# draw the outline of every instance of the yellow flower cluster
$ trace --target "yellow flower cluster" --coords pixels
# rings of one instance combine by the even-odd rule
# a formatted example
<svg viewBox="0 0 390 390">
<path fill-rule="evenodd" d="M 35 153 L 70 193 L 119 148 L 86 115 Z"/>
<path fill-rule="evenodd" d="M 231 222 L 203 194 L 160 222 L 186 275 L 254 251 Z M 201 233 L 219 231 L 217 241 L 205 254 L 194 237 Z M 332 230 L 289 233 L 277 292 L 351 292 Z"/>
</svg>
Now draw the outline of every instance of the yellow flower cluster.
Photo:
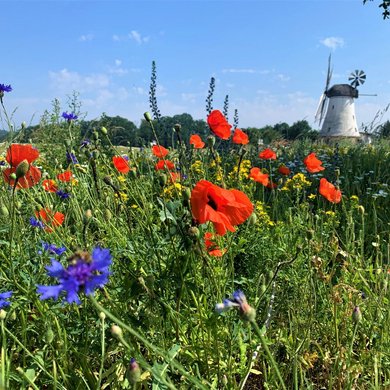
<svg viewBox="0 0 390 390">
<path fill-rule="evenodd" d="M 181 195 L 185 188 L 179 183 L 177 182 L 174 183 L 164 188 L 163 193 L 164 198 L 167 199 L 173 199 L 174 197 L 181 196 Z"/>
<path fill-rule="evenodd" d="M 190 170 L 194 173 L 199 174 L 203 174 L 204 172 L 202 168 L 202 161 L 198 160 L 197 160 L 191 165 Z"/>
<path fill-rule="evenodd" d="M 290 191 L 294 189 L 301 190 L 303 189 L 311 186 L 311 182 L 310 181 L 306 179 L 305 175 L 303 173 L 299 173 L 295 175 L 292 178 L 287 180 L 282 188 L 283 191 Z"/>
<path fill-rule="evenodd" d="M 241 163 L 239 173 L 239 178 L 241 179 L 245 178 L 245 179 L 249 177 L 249 174 L 251 166 L 251 161 L 249 160 L 242 160 Z M 229 178 L 234 178 L 237 176 L 238 166 L 239 165 L 235 165 L 233 168 L 233 169 L 229 174 Z"/>
<path fill-rule="evenodd" d="M 275 222 L 272 221 L 267 211 L 266 210 L 267 206 L 263 203 L 260 201 L 256 201 L 255 206 L 255 211 L 258 218 L 258 224 L 262 226 L 262 227 L 267 226 L 275 226 Z"/>
</svg>

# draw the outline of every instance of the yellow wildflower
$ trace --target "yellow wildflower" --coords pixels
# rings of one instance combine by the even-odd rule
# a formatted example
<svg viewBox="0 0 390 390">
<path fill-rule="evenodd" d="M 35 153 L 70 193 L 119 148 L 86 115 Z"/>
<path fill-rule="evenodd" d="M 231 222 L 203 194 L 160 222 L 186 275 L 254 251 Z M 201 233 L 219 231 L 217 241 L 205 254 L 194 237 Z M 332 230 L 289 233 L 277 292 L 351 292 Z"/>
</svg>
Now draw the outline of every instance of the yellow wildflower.
<svg viewBox="0 0 390 390">
<path fill-rule="evenodd" d="M 316 194 L 313 194 L 313 193 L 309 195 L 308 198 L 308 199 L 312 200 L 316 198 Z"/>
<path fill-rule="evenodd" d="M 289 191 L 293 189 L 301 190 L 303 189 L 311 186 L 311 182 L 307 180 L 304 174 L 303 173 L 299 173 L 295 175 L 292 178 L 287 180 L 285 184 L 282 188 L 283 191 Z"/>
<path fill-rule="evenodd" d="M 174 198 L 175 196 L 179 196 L 181 195 L 184 188 L 180 183 L 176 182 L 164 188 L 163 193 L 164 197 L 170 199 Z"/>
<path fill-rule="evenodd" d="M 122 175 L 119 175 L 117 178 L 120 184 L 122 184 L 126 182 L 126 177 Z"/>
<path fill-rule="evenodd" d="M 193 173 L 202 174 L 203 174 L 202 163 L 202 161 L 198 160 L 197 160 L 191 165 L 190 169 Z"/>
</svg>

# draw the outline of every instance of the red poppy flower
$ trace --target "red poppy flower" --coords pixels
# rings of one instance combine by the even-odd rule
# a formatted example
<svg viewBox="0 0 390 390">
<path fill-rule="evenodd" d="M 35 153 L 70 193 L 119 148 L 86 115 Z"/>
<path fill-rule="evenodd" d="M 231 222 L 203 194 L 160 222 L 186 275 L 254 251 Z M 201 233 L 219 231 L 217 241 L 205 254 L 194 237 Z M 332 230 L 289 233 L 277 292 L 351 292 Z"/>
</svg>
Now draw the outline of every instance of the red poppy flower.
<svg viewBox="0 0 390 390">
<path fill-rule="evenodd" d="M 253 210 L 253 206 L 248 197 L 242 192 L 235 189 L 227 190 L 217 186 L 206 180 L 200 180 L 192 190 L 190 201 L 193 217 L 198 223 L 202 224 L 208 221 L 212 222 L 218 234 L 222 235 L 226 234 L 227 230 L 235 232 L 234 225 L 242 224 L 251 214 Z"/>
<path fill-rule="evenodd" d="M 232 126 L 228 123 L 226 119 L 223 115 L 219 110 L 213 110 L 209 115 L 207 118 L 207 122 L 211 130 L 214 134 L 220 138 L 225 140 L 229 139 L 231 134 L 231 130 L 230 130 Z"/>
<path fill-rule="evenodd" d="M 253 167 L 250 171 L 249 178 L 251 178 L 255 181 L 264 185 L 265 186 L 267 186 L 269 182 L 269 175 L 267 174 L 262 173 L 262 171 L 257 167 Z"/>
<path fill-rule="evenodd" d="M 62 225 L 65 219 L 65 215 L 60 212 L 55 212 L 55 213 L 51 210 L 47 208 L 46 208 L 35 212 L 36 217 L 40 219 L 45 225 L 45 230 L 48 232 L 52 232 L 54 228 Z"/>
<path fill-rule="evenodd" d="M 69 170 L 68 170 L 61 173 L 57 174 L 57 179 L 63 182 L 68 182 L 72 180 L 73 175 L 71 171 Z"/>
<path fill-rule="evenodd" d="M 204 240 L 207 251 L 210 256 L 217 257 L 221 257 L 226 253 L 226 249 L 222 250 L 219 247 L 215 242 L 214 239 L 215 239 L 215 235 L 214 234 L 210 232 L 206 232 L 204 235 Z"/>
<path fill-rule="evenodd" d="M 271 148 L 266 148 L 266 149 L 261 152 L 260 151 L 259 157 L 264 160 L 276 160 L 277 157 L 275 152 L 270 149 Z"/>
<path fill-rule="evenodd" d="M 31 187 L 35 185 L 39 182 L 41 178 L 41 171 L 30 163 L 34 162 L 39 156 L 39 151 L 30 144 L 11 144 L 7 151 L 6 158 L 11 167 L 7 168 L 3 171 L 3 176 L 5 181 L 12 186 L 16 185 L 15 184 L 15 180 L 11 178 L 11 174 L 16 173 L 17 167 L 22 163 L 27 163 L 28 167 L 26 173 L 17 179 L 17 184 L 16 188 L 27 188 Z"/>
<path fill-rule="evenodd" d="M 232 139 L 233 143 L 238 144 L 244 145 L 249 143 L 249 139 L 247 134 L 242 131 L 241 129 L 237 128 L 236 130 L 235 128 L 234 134 Z"/>
<path fill-rule="evenodd" d="M 152 148 L 152 152 L 156 157 L 161 159 L 168 155 L 169 151 L 167 149 L 160 145 L 154 145 Z"/>
<path fill-rule="evenodd" d="M 116 169 L 121 173 L 125 174 L 129 172 L 130 170 L 130 168 L 128 162 L 124 157 L 120 156 L 113 156 L 112 159 L 112 161 Z"/>
<path fill-rule="evenodd" d="M 278 172 L 283 175 L 288 176 L 291 172 L 291 171 L 288 167 L 284 165 L 280 165 L 278 169 Z"/>
<path fill-rule="evenodd" d="M 311 173 L 316 173 L 324 170 L 325 168 L 321 166 L 322 163 L 323 162 L 316 158 L 316 154 L 313 152 L 314 153 L 310 153 L 303 161 L 305 165 L 308 172 Z"/>
<path fill-rule="evenodd" d="M 329 201 L 333 203 L 338 203 L 340 202 L 342 198 L 342 194 L 340 190 L 338 189 L 326 179 L 321 177 L 319 189 L 319 193 Z"/>
<path fill-rule="evenodd" d="M 170 170 L 174 170 L 174 164 L 172 161 L 168 160 L 159 160 L 155 166 L 155 170 L 162 170 L 166 169 Z"/>
<path fill-rule="evenodd" d="M 42 185 L 45 190 L 45 191 L 52 192 L 57 192 L 58 188 L 55 181 L 51 179 L 45 179 L 44 181 L 43 179 Z"/>
<path fill-rule="evenodd" d="M 200 136 L 196 134 L 192 135 L 191 136 L 189 142 L 192 145 L 194 145 L 194 148 L 197 149 L 202 149 L 205 145 L 205 144 L 202 140 Z"/>
</svg>

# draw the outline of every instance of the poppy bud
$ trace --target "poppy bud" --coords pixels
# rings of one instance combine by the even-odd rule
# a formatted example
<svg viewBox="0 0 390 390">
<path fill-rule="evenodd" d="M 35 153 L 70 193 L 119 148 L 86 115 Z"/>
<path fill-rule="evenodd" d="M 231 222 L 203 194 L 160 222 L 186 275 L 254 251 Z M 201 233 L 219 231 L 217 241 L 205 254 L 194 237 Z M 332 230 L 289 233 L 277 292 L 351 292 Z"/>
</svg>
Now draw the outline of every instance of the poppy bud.
<svg viewBox="0 0 390 390">
<path fill-rule="evenodd" d="M 104 218 L 107 222 L 111 220 L 112 218 L 112 214 L 109 209 L 105 209 L 104 212 Z"/>
<path fill-rule="evenodd" d="M 187 188 L 183 191 L 183 195 L 184 199 L 189 200 L 190 200 L 191 196 L 191 190 L 188 188 Z"/>
<path fill-rule="evenodd" d="M 149 112 L 145 112 L 144 115 L 145 120 L 149 123 L 153 122 L 152 121 L 152 118 L 150 113 Z"/>
<path fill-rule="evenodd" d="M 83 220 L 84 224 L 87 224 L 92 217 L 92 211 L 89 209 L 87 209 L 84 214 L 84 216 Z"/>
<path fill-rule="evenodd" d="M 158 177 L 159 182 L 161 186 L 164 186 L 167 182 L 167 176 L 164 174 L 160 174 Z"/>
<path fill-rule="evenodd" d="M 256 213 L 253 213 L 249 216 L 248 221 L 248 225 L 251 226 L 255 225 L 257 222 L 257 217 Z"/>
<path fill-rule="evenodd" d="M 101 130 L 102 134 L 107 135 L 108 133 L 108 132 L 107 128 L 103 126 L 102 128 L 101 126 Z"/>
<path fill-rule="evenodd" d="M 4 205 L 2 205 L 0 209 L 1 214 L 3 217 L 7 217 L 9 216 L 9 212 L 8 208 Z"/>
<path fill-rule="evenodd" d="M 114 324 L 114 325 L 111 326 L 111 333 L 114 337 L 121 338 L 123 335 L 122 329 L 118 326 Z"/>
<path fill-rule="evenodd" d="M 68 149 L 69 148 L 71 147 L 71 143 L 70 140 L 65 140 L 65 145 Z"/>
<path fill-rule="evenodd" d="M 224 374 L 222 378 L 222 382 L 224 386 L 227 386 L 228 384 L 228 379 L 226 375 Z"/>
<path fill-rule="evenodd" d="M 0 312 L 0 320 L 4 320 L 6 318 L 7 312 L 5 310 L 1 309 Z"/>
<path fill-rule="evenodd" d="M 16 313 L 14 310 L 11 314 L 10 318 L 13 322 L 14 321 L 16 320 Z"/>
<path fill-rule="evenodd" d="M 11 173 L 9 177 L 11 178 L 9 179 L 16 180 L 17 178 L 17 177 L 15 173 Z"/>
<path fill-rule="evenodd" d="M 364 207 L 361 205 L 359 205 L 358 208 L 359 212 L 363 215 L 364 215 L 365 211 Z"/>
<path fill-rule="evenodd" d="M 50 327 L 46 332 L 45 338 L 45 342 L 48 344 L 51 344 L 54 338 L 54 333 Z"/>
<path fill-rule="evenodd" d="M 126 376 L 128 380 L 131 384 L 136 384 L 140 379 L 141 374 L 141 370 L 135 358 L 131 358 L 130 363 L 126 371 Z"/>
<path fill-rule="evenodd" d="M 352 319 L 354 323 L 359 323 L 362 319 L 362 314 L 360 310 L 359 306 L 355 306 L 355 307 L 352 314 Z"/>
<path fill-rule="evenodd" d="M 16 168 L 15 175 L 16 173 L 16 178 L 20 178 L 25 176 L 27 173 L 29 169 L 29 164 L 27 160 L 28 159 L 25 159 L 19 163 Z"/>
<path fill-rule="evenodd" d="M 99 138 L 99 133 L 96 131 L 94 131 L 93 134 L 93 138 L 96 142 Z"/>
<path fill-rule="evenodd" d="M 175 124 L 174 127 L 173 127 L 176 132 L 180 132 L 182 127 L 180 124 Z"/>
<path fill-rule="evenodd" d="M 196 227 L 190 227 L 188 230 L 189 237 L 190 236 L 195 238 L 199 238 L 200 236 L 200 232 L 198 228 Z"/>
<path fill-rule="evenodd" d="M 100 312 L 99 315 L 100 320 L 103 320 L 101 321 L 105 320 L 106 316 L 104 312 Z"/>
<path fill-rule="evenodd" d="M 21 124 L 21 128 L 22 130 L 26 128 L 27 126 L 26 122 L 24 120 Z"/>
<path fill-rule="evenodd" d="M 215 137 L 211 136 L 208 136 L 207 139 L 207 143 L 210 148 L 211 148 L 214 146 L 216 139 L 215 141 Z"/>
</svg>

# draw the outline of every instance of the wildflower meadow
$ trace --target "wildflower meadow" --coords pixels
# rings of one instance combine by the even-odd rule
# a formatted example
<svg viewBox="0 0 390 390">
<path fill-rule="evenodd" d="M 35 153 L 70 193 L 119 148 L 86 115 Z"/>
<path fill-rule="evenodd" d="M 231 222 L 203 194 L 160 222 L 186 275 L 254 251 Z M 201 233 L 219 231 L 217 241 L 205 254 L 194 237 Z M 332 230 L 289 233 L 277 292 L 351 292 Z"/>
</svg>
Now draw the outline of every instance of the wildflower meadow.
<svg viewBox="0 0 390 390">
<path fill-rule="evenodd" d="M 90 126 L 85 133 L 80 132 L 83 120 L 77 105 L 52 112 L 48 121 L 42 122 L 34 142 L 24 140 L 25 126 L 14 127 L 6 106 L 7 94 L 14 93 L 10 84 L 0 84 L 2 118 L 10 133 L 1 147 L 0 234 L 0 389 L 390 389 L 389 283 L 390 273 L 390 144 L 382 139 L 368 145 L 341 140 L 332 144 L 304 139 L 292 142 L 278 141 L 267 144 L 250 142 L 250 132 L 229 123 L 225 114 L 208 100 L 204 119 L 209 134 L 191 133 L 190 139 L 183 138 L 183 123 L 164 130 L 175 146 L 168 146 L 156 133 L 163 124 L 153 98 L 150 112 L 145 112 L 143 121 L 153 136 L 153 142 L 140 147 L 113 145 L 111 136 L 114 128 Z"/>
</svg>

